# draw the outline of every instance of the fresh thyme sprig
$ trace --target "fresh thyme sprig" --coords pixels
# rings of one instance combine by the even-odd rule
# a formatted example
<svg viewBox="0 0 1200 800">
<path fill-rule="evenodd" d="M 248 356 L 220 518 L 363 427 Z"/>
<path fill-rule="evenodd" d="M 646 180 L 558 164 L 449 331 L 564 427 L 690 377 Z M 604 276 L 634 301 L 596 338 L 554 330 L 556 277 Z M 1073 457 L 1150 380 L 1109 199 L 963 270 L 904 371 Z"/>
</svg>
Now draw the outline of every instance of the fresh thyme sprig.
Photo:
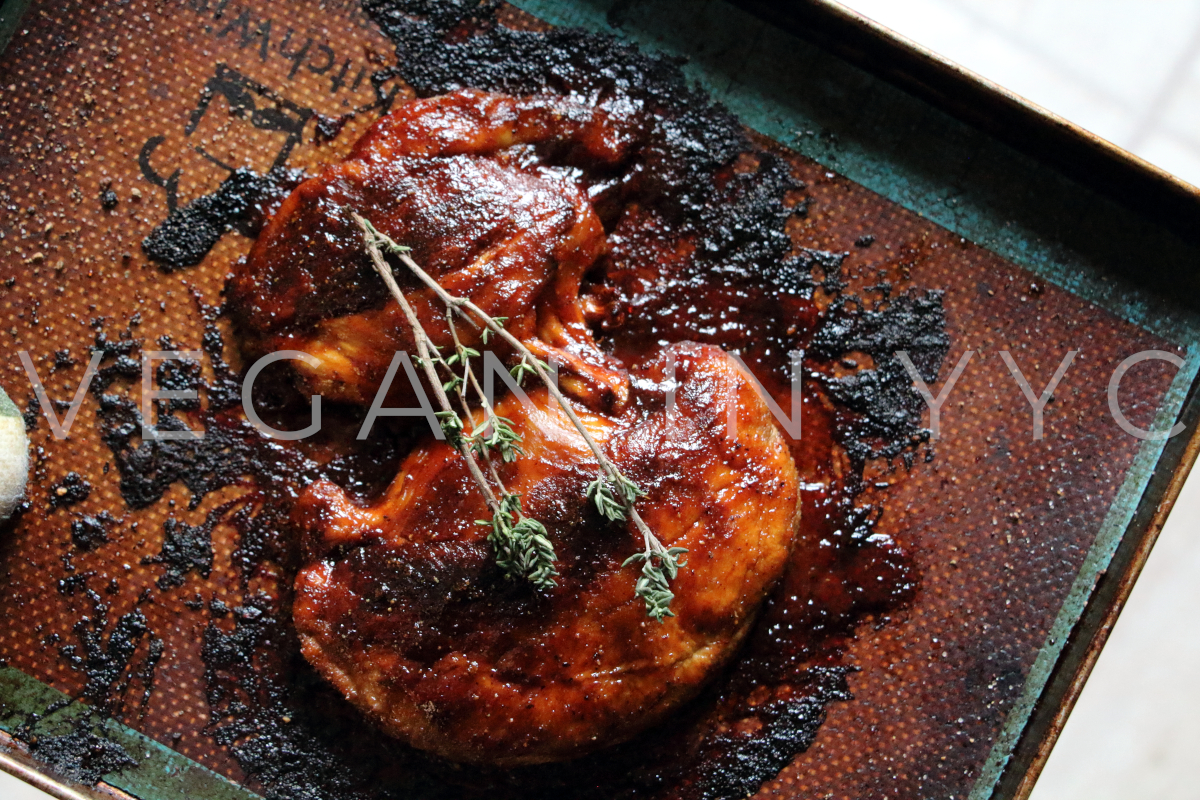
<svg viewBox="0 0 1200 800">
<path fill-rule="evenodd" d="M 490 520 L 477 520 L 476 524 L 492 527 L 488 539 L 494 550 L 497 564 L 507 575 L 522 575 L 539 588 L 547 589 L 556 585 L 555 577 L 557 573 L 554 564 L 556 557 L 553 547 L 546 534 L 546 529 L 539 521 L 523 516 L 520 504 L 520 495 L 508 492 L 503 497 L 500 508 Z"/>
<path fill-rule="evenodd" d="M 522 359 L 510 372 L 520 384 L 528 374 L 535 374 L 577 430 L 600 465 L 600 472 L 585 493 L 601 514 L 612 521 L 630 519 L 643 537 L 643 550 L 631 556 L 622 565 L 643 562 L 642 574 L 635 584 L 635 594 L 643 599 L 648 615 L 660 622 L 667 616 L 672 616 L 670 582 L 677 577 L 686 548 L 664 546 L 637 512 L 635 502 L 646 493 L 620 471 L 600 449 L 549 374 L 549 368 L 502 325 L 506 318 L 493 318 L 468 299 L 451 295 L 407 254 L 409 250 L 375 229 L 364 217 L 351 212 L 361 229 L 375 268 L 401 306 L 414 333 L 423 367 L 444 411 L 437 417 L 447 431 L 446 412 L 454 415 L 445 392 L 455 391 L 462 407 L 470 416 L 464 391 L 468 384 L 480 401 L 490 435 L 480 441 L 476 432 L 463 433 L 461 420 L 448 426 L 458 436 L 455 447 L 465 459 L 493 514 L 492 520 L 478 522 L 493 527 L 489 539 L 496 553 L 497 563 L 509 574 L 519 574 L 533 581 L 553 581 L 553 549 L 541 524 L 522 515 L 519 496 L 505 491 L 487 451 L 494 448 L 506 462 L 520 454 L 519 437 L 505 418 L 496 415 L 469 366 L 468 358 L 479 353 L 461 344 L 452 320 L 457 315 L 481 330 L 481 341 L 486 344 L 490 335 L 500 336 Z M 427 352 L 436 350 L 400 290 L 381 252 L 382 247 L 395 256 L 445 304 L 456 354 L 439 362 L 448 371 L 456 364 L 463 364 L 463 374 L 440 383 Z M 478 466 L 476 453 L 487 463 L 491 475 L 501 489 L 501 498 L 497 501 Z"/>
<path fill-rule="evenodd" d="M 686 548 L 677 547 L 665 548 L 659 543 L 653 552 L 639 552 L 629 557 L 621 566 L 626 566 L 632 563 L 643 562 L 642 573 L 635 584 L 635 591 L 638 596 L 643 598 L 647 608 L 647 614 L 660 622 L 666 616 L 675 616 L 669 607 L 675 595 L 670 588 L 670 582 L 676 578 L 679 568 L 687 563 L 679 557 L 687 552 Z"/>
<path fill-rule="evenodd" d="M 525 578 L 542 590 L 556 586 L 556 555 L 542 523 L 524 516 L 518 494 L 507 491 L 491 459 L 489 449 L 494 447 L 505 461 L 510 461 L 520 453 L 520 437 L 505 418 L 497 416 L 478 386 L 468 360 L 479 353 L 462 345 L 455 332 L 456 353 L 444 359 L 437 345 L 432 342 L 398 285 L 381 251 L 381 245 L 396 254 L 405 254 L 407 249 L 381 234 L 365 219 L 355 213 L 354 218 L 363 231 L 365 245 L 374 267 L 400 306 L 413 332 L 418 351 L 418 362 L 431 386 L 441 409 L 435 415 L 448 442 L 465 460 L 470 476 L 479 488 L 492 514 L 492 520 L 476 521 L 492 528 L 488 538 L 496 555 L 497 566 L 510 578 Z M 470 379 L 483 402 L 486 422 L 483 429 L 473 425 L 468 432 L 462 419 L 451 405 L 448 393 L 452 391 L 468 419 L 473 417 L 463 388 Z M 500 494 L 495 493 L 480 468 L 480 457 L 484 462 Z M 437 372 L 439 366 L 452 377 L 445 381 L 439 379 Z M 461 364 L 465 377 L 459 377 L 453 368 Z"/>
</svg>

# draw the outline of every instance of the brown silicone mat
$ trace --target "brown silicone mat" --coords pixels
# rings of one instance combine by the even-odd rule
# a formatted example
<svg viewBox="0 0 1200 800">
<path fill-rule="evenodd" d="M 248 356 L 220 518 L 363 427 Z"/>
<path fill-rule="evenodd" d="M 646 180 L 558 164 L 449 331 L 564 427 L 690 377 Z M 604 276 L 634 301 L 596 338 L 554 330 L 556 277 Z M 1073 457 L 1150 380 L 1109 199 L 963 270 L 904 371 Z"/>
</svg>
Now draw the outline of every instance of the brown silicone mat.
<svg viewBox="0 0 1200 800">
<path fill-rule="evenodd" d="M 1117 363 L 1138 350 L 1186 351 L 803 157 L 792 157 L 813 198 L 808 215 L 790 231 L 798 245 L 849 253 L 844 269 L 861 286 L 886 275 L 916 287 L 944 290 L 951 347 L 941 380 L 967 349 L 978 351 L 945 410 L 933 461 L 877 474 L 890 488 L 880 529 L 905 544 L 917 561 L 921 585 L 911 607 L 889 620 L 866 620 L 850 649 L 852 701 L 833 704 L 814 746 L 760 792 L 760 797 L 965 797 L 979 776 L 1053 624 L 1143 444 L 1122 432 L 1107 414 L 1107 382 Z M 369 75 L 394 59 L 393 48 L 350 1 L 229 3 L 225 0 L 90 2 L 35 2 L 0 62 L 0 234 L 0 338 L 6 342 L 1 383 L 21 408 L 32 401 L 16 351 L 29 350 L 52 398 L 72 398 L 99 325 L 112 337 L 125 329 L 149 343 L 168 335 L 180 348 L 199 348 L 203 320 L 192 294 L 215 306 L 231 264 L 250 247 L 247 238 L 227 234 L 201 265 L 166 274 L 141 254 L 140 241 L 166 216 L 169 193 L 181 203 L 214 189 L 233 166 L 314 168 L 338 159 L 381 109 L 380 97 L 405 97 L 399 83 L 373 87 Z M 241 592 L 230 572 L 230 531 L 214 531 L 215 566 L 209 579 L 191 573 L 180 588 L 156 588 L 163 567 L 141 561 L 160 552 L 166 518 L 198 524 L 209 510 L 239 494 L 237 487 L 217 491 L 192 511 L 180 485 L 147 510 L 129 511 L 120 498 L 110 452 L 97 436 L 95 399 L 87 398 L 68 440 L 54 440 L 43 418 L 30 431 L 35 456 L 27 512 L 0 531 L 0 656 L 10 667 L 73 696 L 85 689 L 81 677 L 58 653 L 90 605 L 54 590 L 70 566 L 103 594 L 111 620 L 139 605 L 166 649 L 143 717 L 131 702 L 124 723 L 236 782 L 243 778 L 232 758 L 203 731 L 209 721 L 199 649 L 207 615 L 184 604 L 196 596 L 238 606 Z M 1069 348 L 1082 350 L 1046 412 L 1046 439 L 1032 442 L 1030 409 L 998 355 L 1007 348 L 1039 392 Z M 1175 367 L 1151 361 L 1134 368 L 1121 402 L 1133 424 L 1149 428 L 1173 383 Z M 84 554 L 71 548 L 71 521 L 107 510 L 117 519 L 108 544 Z M 74 471 L 92 486 L 89 497 L 70 507 L 51 507 L 52 487 Z M 359 111 L 329 143 L 315 142 L 319 116 L 335 118 Z M 255 127 L 253 110 L 279 110 L 271 124 Z M 117 594 L 102 592 L 110 577 L 119 577 Z M 875 237 L 869 248 L 854 245 L 865 233 Z"/>
</svg>

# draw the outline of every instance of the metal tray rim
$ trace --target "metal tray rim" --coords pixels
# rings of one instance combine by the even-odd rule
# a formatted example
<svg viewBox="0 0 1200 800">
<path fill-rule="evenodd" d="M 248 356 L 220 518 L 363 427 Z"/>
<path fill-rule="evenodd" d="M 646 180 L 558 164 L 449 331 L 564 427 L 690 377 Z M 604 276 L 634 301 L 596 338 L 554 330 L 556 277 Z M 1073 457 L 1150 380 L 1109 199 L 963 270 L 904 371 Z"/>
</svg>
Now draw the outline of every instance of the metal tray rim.
<svg viewBox="0 0 1200 800">
<path fill-rule="evenodd" d="M 938 85 L 924 79 L 931 73 L 1010 109 L 1035 129 L 1062 137 L 1071 145 L 1108 164 L 1110 171 L 1141 178 L 1145 191 L 1117 196 L 1108 184 L 1085 181 L 1094 190 L 1146 217 L 1154 201 L 1200 208 L 1200 189 L 1015 93 L 971 71 L 834 0 L 805 0 L 784 4 L 755 0 L 728 0 L 788 32 L 804 34 L 824 50 L 870 72 L 985 133 L 996 134 L 962 113 L 953 96 L 941 94 Z M 1010 755 L 1004 756 L 992 791 L 982 794 L 978 785 L 971 798 L 1027 798 L 1136 580 L 1193 464 L 1200 456 L 1200 429 L 1184 443 L 1155 452 L 1149 465 L 1151 478 L 1118 543 L 1131 551 L 1117 575 L 1107 571 L 1091 593 L 1091 602 L 1083 617 L 1076 623 Z M 0 749 L 0 768 L 61 800 L 92 800 L 96 795 L 83 792 Z M 853 28 L 898 62 L 914 60 L 928 71 L 890 72 L 873 61 L 872 54 L 829 46 L 828 32 Z M 13 0 L 0 14 L 0 53 L 31 6 L 30 0 Z M 1186 392 L 1180 415 L 1200 419 L 1200 379 L 1190 377 L 1173 385 L 1173 392 Z M 1077 178 L 1078 166 L 1012 142 L 1023 138 L 999 136 L 1002 140 L 1063 174 Z M 826 27 L 798 32 L 796 19 L 819 21 Z M 1152 485 L 1170 461 L 1175 463 L 1165 486 Z M 1183 229 L 1173 217 L 1166 227 L 1190 240 L 1193 231 Z M 1091 607 L 1107 590 L 1109 594 L 1102 608 Z M 539 4 L 516 0 L 518 6 L 529 7 Z M 1031 730 L 1040 733 L 1040 740 L 1029 740 Z"/>
</svg>

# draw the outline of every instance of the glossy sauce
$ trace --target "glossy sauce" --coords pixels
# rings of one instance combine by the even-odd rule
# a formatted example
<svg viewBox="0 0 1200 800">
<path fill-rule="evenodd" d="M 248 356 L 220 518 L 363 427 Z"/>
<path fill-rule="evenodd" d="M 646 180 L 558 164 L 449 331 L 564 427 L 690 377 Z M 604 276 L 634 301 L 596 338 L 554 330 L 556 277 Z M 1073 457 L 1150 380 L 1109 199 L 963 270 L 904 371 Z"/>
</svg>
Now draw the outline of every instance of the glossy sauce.
<svg viewBox="0 0 1200 800">
<path fill-rule="evenodd" d="M 546 38 L 514 32 L 463 11 L 459 19 L 392 17 L 382 3 L 379 21 L 402 49 L 404 77 L 423 95 L 435 95 L 463 84 L 515 93 L 558 92 L 602 99 L 635 109 L 638 155 L 604 164 L 582 151 L 551 147 L 512 153 L 508 160 L 573 182 L 589 199 L 610 245 L 579 278 L 582 317 L 601 354 L 595 360 L 629 366 L 666 342 L 700 341 L 738 353 L 785 412 L 790 409 L 790 351 L 804 348 L 803 437 L 790 445 L 802 479 L 804 532 L 736 662 L 686 708 L 631 742 L 561 765 L 497 769 L 452 767 L 380 737 L 296 656 L 288 587 L 297 556 L 278 512 L 310 481 L 325 477 L 367 502 L 384 488 L 377 475 L 393 470 L 413 442 L 406 428 L 384 426 L 396 445 L 372 451 L 334 434 L 292 448 L 305 466 L 295 481 L 273 466 L 280 454 L 264 451 L 249 459 L 267 499 L 262 511 L 276 527 L 241 519 L 246 574 L 275 589 L 246 599 L 255 612 L 214 621 L 205 640 L 219 740 L 232 745 L 246 771 L 277 791 L 335 797 L 595 797 L 705 798 L 750 793 L 812 742 L 827 703 L 848 699 L 840 647 L 868 614 L 882 620 L 913 595 L 917 579 L 902 546 L 872 532 L 875 509 L 859 505 L 862 459 L 849 457 L 855 415 L 829 391 L 839 334 L 827 325 L 839 289 L 835 257 L 798 252 L 784 231 L 789 216 L 803 212 L 802 185 L 791 177 L 785 160 L 750 143 L 737 122 L 688 88 L 677 71 L 614 42 L 574 31 Z M 305 413 L 299 395 L 280 384 L 276 419 Z M 348 285 L 336 313 L 379 303 Z M 361 412 L 346 409 L 348 431 Z M 600 139 L 600 147 L 619 147 L 619 138 Z"/>
</svg>

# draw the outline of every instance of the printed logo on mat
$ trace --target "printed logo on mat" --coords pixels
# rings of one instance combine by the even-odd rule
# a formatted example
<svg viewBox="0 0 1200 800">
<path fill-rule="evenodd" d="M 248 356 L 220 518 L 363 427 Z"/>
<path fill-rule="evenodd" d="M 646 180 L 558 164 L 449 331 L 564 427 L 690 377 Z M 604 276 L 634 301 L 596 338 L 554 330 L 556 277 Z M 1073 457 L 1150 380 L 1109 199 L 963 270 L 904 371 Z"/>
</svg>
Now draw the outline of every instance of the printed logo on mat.
<svg viewBox="0 0 1200 800">
<path fill-rule="evenodd" d="M 222 97 L 228 105 L 229 114 L 258 130 L 279 135 L 272 137 L 281 140 L 268 169 L 285 165 L 293 149 L 301 140 L 305 126 L 314 114 L 314 110 L 293 102 L 222 63 L 217 63 L 213 77 L 208 80 L 200 94 L 198 102 L 184 130 L 184 136 L 190 139 L 201 125 L 215 98 Z M 178 168 L 165 175 L 152 164 L 154 154 L 167 138 L 164 134 L 149 137 L 141 149 L 138 161 L 142 174 L 147 180 L 165 191 L 168 210 L 173 213 L 179 205 L 179 185 L 182 169 Z M 201 140 L 192 145 L 193 150 L 229 174 L 240 168 L 207 151 Z"/>
<path fill-rule="evenodd" d="M 196 196 L 209 192 L 237 169 L 248 168 L 260 174 L 285 165 L 310 122 L 314 122 L 314 137 L 332 138 L 348 118 L 364 113 L 383 114 L 389 111 L 402 85 L 390 66 L 374 68 L 340 56 L 334 47 L 249 8 L 229 8 L 231 0 L 186 0 L 185 7 L 205 19 L 204 31 L 227 56 L 212 66 L 212 74 L 201 86 L 180 137 L 170 131 L 150 136 L 139 150 L 138 163 L 143 177 L 163 190 L 169 213 Z M 307 75 L 322 76 L 322 87 L 340 114 L 333 119 L 290 97 L 285 88 L 269 86 L 248 75 L 238 56 L 243 50 L 248 66 L 257 61 L 275 73 L 285 66 L 283 81 L 291 82 Z M 237 153 L 221 152 L 212 142 L 238 140 Z M 165 99 L 171 91 L 165 83 L 152 88 L 152 93 Z M 244 127 L 231 132 L 230 123 Z"/>
</svg>

